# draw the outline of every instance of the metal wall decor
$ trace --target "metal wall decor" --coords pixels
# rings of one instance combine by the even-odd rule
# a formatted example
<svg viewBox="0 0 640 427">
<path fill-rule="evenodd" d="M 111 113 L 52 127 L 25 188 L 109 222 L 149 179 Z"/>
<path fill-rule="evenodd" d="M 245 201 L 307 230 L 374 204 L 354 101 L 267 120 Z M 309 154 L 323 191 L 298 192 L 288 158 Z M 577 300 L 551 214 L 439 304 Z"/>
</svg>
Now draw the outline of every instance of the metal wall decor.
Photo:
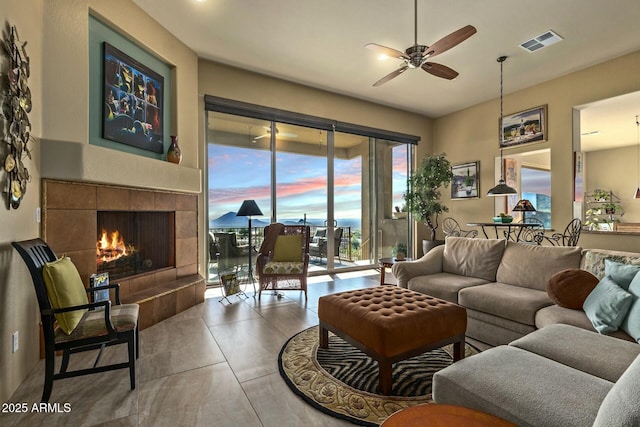
<svg viewBox="0 0 640 427">
<path fill-rule="evenodd" d="M 3 43 L 5 54 L 9 60 L 8 70 L 2 74 L 3 98 L 2 106 L 3 126 L 3 141 L 7 146 L 2 166 L 7 174 L 7 180 L 5 184 L 8 209 L 17 209 L 26 192 L 26 188 L 31 179 L 30 175 L 23 162 L 24 157 L 32 158 L 28 144 L 31 139 L 31 126 L 28 115 L 32 108 L 31 94 L 27 82 L 30 73 L 29 58 L 25 49 L 27 42 L 20 42 L 16 27 L 12 25 L 5 34 Z"/>
</svg>

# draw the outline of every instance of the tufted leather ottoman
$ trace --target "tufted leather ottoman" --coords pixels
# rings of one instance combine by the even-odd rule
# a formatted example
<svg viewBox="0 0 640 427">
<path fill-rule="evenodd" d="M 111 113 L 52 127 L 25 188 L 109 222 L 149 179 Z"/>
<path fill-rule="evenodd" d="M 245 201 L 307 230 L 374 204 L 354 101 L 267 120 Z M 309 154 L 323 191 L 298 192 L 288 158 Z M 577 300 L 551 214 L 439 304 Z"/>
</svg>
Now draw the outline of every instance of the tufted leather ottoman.
<svg viewBox="0 0 640 427">
<path fill-rule="evenodd" d="M 454 362 L 464 357 L 464 348 L 467 319 L 465 308 L 456 304 L 396 286 L 385 286 L 338 293 L 320 297 L 318 310 L 320 337 L 320 347 L 328 348 L 328 331 L 335 333 L 377 361 L 379 366 L 379 383 L 382 394 L 389 395 L 392 389 L 392 364 L 449 344 L 454 343 Z"/>
</svg>

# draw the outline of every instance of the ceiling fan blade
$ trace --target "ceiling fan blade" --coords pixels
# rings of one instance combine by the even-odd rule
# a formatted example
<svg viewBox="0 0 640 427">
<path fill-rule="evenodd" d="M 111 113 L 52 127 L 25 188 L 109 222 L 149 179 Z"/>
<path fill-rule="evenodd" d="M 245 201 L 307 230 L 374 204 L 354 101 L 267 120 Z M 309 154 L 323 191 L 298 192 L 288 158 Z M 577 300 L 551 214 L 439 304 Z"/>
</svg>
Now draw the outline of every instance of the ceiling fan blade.
<svg viewBox="0 0 640 427">
<path fill-rule="evenodd" d="M 372 43 L 370 43 L 364 46 L 367 48 L 375 51 L 379 54 L 385 55 L 392 58 L 403 59 L 410 59 L 405 53 L 392 48 Z"/>
<path fill-rule="evenodd" d="M 263 138 L 268 137 L 271 135 L 268 133 L 266 134 L 265 134 L 258 136 L 254 137 L 253 140 L 254 142 Z"/>
<path fill-rule="evenodd" d="M 400 68 L 390 73 L 384 77 L 373 84 L 374 87 L 379 86 L 391 80 L 401 74 L 409 68 L 406 64 Z"/>
<path fill-rule="evenodd" d="M 439 40 L 431 45 L 428 49 L 425 55 L 430 58 L 442 53 L 459 44 L 477 32 L 476 28 L 471 25 L 468 25 L 456 31 L 455 31 Z"/>
<path fill-rule="evenodd" d="M 457 77 L 459 73 L 452 69 L 446 66 L 437 63 L 427 62 L 421 68 L 425 71 L 435 76 L 451 80 Z"/>
</svg>

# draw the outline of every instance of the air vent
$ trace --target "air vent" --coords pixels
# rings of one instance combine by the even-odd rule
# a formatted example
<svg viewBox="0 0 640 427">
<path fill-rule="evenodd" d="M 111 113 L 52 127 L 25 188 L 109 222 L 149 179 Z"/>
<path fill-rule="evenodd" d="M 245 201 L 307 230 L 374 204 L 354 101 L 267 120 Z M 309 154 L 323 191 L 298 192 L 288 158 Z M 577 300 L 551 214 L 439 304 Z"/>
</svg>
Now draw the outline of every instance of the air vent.
<svg viewBox="0 0 640 427">
<path fill-rule="evenodd" d="M 548 31 L 529 40 L 520 44 L 520 47 L 530 52 L 534 52 L 540 49 L 552 45 L 564 39 L 558 35 L 558 34 L 551 30 Z"/>
</svg>

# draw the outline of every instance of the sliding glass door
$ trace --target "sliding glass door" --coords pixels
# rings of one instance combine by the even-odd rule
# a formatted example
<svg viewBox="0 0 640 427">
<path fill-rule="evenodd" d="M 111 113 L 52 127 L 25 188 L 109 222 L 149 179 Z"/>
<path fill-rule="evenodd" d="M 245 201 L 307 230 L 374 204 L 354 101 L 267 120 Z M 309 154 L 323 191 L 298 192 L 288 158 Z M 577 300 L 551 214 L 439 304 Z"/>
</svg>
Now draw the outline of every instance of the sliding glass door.
<svg viewBox="0 0 640 427">
<path fill-rule="evenodd" d="M 210 281 L 218 281 L 221 272 L 231 269 L 243 275 L 248 269 L 249 240 L 254 251 L 260 246 L 264 226 L 274 221 L 290 224 L 306 224 L 310 226 L 314 249 L 311 253 L 310 273 L 370 267 L 377 264 L 377 258 L 394 255 L 399 250 L 409 253 L 409 220 L 401 214 L 412 145 L 379 139 L 368 136 L 209 111 L 207 116 L 208 168 L 208 200 Z M 253 216 L 250 236 L 247 218 L 234 215 L 244 200 L 255 200 L 263 215 Z"/>
</svg>

